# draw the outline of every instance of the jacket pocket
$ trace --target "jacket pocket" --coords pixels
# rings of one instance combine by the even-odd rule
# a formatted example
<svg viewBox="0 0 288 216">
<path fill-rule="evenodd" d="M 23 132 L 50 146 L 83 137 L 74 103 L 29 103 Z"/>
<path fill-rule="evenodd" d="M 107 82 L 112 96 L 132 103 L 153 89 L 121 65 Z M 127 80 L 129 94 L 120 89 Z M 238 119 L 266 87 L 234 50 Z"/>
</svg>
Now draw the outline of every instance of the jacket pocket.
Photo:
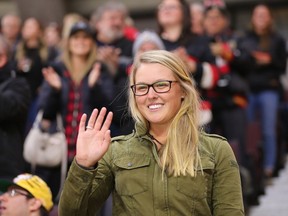
<svg viewBox="0 0 288 216">
<path fill-rule="evenodd" d="M 129 154 L 131 155 L 127 155 L 117 158 L 114 162 L 117 168 L 117 170 L 115 174 L 115 186 L 116 190 L 119 195 L 127 195 L 129 196 L 137 194 L 144 192 L 148 190 L 148 171 L 150 163 L 150 158 L 146 156 L 134 154 Z"/>
<path fill-rule="evenodd" d="M 200 168 L 197 169 L 197 176 L 195 177 L 191 177 L 190 175 L 182 176 L 177 177 L 177 191 L 178 191 L 183 194 L 196 200 L 205 199 L 203 198 L 208 198 L 208 201 L 211 195 L 212 185 L 212 178 L 214 171 L 214 167 L 215 167 L 214 163 L 206 161 L 204 164 L 202 160 L 203 174 Z"/>
</svg>

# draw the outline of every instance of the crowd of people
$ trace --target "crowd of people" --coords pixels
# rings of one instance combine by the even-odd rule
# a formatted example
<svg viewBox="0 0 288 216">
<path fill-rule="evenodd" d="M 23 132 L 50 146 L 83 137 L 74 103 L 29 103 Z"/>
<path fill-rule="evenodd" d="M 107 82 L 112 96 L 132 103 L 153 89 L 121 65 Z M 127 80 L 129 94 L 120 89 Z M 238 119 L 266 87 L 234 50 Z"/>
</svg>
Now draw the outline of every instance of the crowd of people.
<svg viewBox="0 0 288 216">
<path fill-rule="evenodd" d="M 43 110 L 43 118 L 39 126 L 44 131 L 50 131 L 59 112 L 62 117 L 68 148 L 68 166 L 71 170 L 67 178 L 60 204 L 61 215 L 77 215 L 75 208 L 82 207 L 81 215 L 94 215 L 112 192 L 114 201 L 113 210 L 115 214 L 144 212 L 148 215 L 157 209 L 148 209 L 147 205 L 159 206 L 172 214 L 177 213 L 185 215 L 190 211 L 206 215 L 243 215 L 245 210 L 247 214 L 250 205 L 257 204 L 259 195 L 265 192 L 265 187 L 281 168 L 287 145 L 284 135 L 288 125 L 282 122 L 280 109 L 282 104 L 287 104 L 280 78 L 285 72 L 287 58 L 286 41 L 274 27 L 272 13 L 268 5 L 256 4 L 251 14 L 250 25 L 245 29 L 231 30 L 229 10 L 224 1 L 214 0 L 195 1 L 175 0 L 162 0 L 156 8 L 157 29 L 137 29 L 126 6 L 118 1 L 108 1 L 99 6 L 89 19 L 76 13 L 66 14 L 62 23 L 52 23 L 44 27 L 34 16 L 23 20 L 17 15 L 8 13 L 1 18 L 0 51 L 0 159 L 0 179 L 10 180 L 22 173 L 32 172 L 29 165 L 23 158 L 23 144 L 39 110 Z M 37 166 L 33 173 L 42 178 L 51 189 L 51 196 L 55 204 L 59 202 L 57 195 L 60 188 L 61 167 Z M 74 187 L 75 181 L 84 188 L 91 187 L 95 175 L 94 189 L 80 195 L 83 202 L 75 204 L 71 197 L 80 193 Z M 157 185 L 163 181 L 173 195 L 166 200 L 159 195 L 160 201 L 156 204 L 154 190 L 164 194 Z M 13 186 L 2 196 L 13 197 L 17 194 L 28 194 Z M 186 204 L 180 204 L 172 199 L 181 200 L 189 193 L 193 194 Z M 108 215 L 111 204 L 110 200 L 99 214 Z M 195 188 L 190 187 L 187 175 L 195 178 Z M 217 152 L 211 143 L 219 143 L 222 153 Z M 237 165 L 242 184 L 238 186 L 238 176 L 234 169 Z M 210 185 L 206 191 L 200 187 L 205 180 Z M 112 148 L 104 147 L 100 140 L 107 144 L 112 139 Z M 261 134 L 251 143 L 249 135 Z M 222 135 L 226 139 L 216 136 L 211 138 L 208 134 Z M 230 190 L 231 194 L 224 197 L 225 190 Z M 151 142 L 156 148 L 147 149 Z M 157 182 L 149 175 L 157 175 Z M 204 147 L 195 143 L 201 142 L 206 143 Z M 205 196 L 208 201 L 201 201 L 201 196 Z M 92 175 L 93 169 L 101 171 Z M 139 206 L 142 199 L 146 206 Z M 126 180 L 131 186 L 124 186 Z M 197 207 L 188 210 L 189 205 Z M 85 120 L 88 124 L 85 131 Z"/>
</svg>

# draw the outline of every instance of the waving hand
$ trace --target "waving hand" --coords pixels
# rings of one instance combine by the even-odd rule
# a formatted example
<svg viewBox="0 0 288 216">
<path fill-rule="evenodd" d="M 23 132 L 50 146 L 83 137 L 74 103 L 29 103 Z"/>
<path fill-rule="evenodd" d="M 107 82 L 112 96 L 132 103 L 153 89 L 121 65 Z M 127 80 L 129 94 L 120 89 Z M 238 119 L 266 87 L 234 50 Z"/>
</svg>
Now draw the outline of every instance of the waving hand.
<svg viewBox="0 0 288 216">
<path fill-rule="evenodd" d="M 96 109 L 94 109 L 88 121 L 87 127 L 85 127 L 87 116 L 86 114 L 83 114 L 80 121 L 79 130 L 76 147 L 76 155 L 75 157 L 78 164 L 85 167 L 93 167 L 103 156 L 107 152 L 109 145 L 111 141 L 111 137 L 109 128 L 111 124 L 113 115 L 110 111 L 105 119 L 105 116 L 107 111 L 106 108 L 102 108 L 100 112 Z"/>
</svg>

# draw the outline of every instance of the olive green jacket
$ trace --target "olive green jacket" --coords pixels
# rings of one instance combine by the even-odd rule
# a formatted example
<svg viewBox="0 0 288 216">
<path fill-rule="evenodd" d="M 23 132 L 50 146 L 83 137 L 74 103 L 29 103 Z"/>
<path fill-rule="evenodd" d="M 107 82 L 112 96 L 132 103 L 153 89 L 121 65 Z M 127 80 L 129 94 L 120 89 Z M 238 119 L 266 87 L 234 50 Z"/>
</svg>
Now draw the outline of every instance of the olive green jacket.
<svg viewBox="0 0 288 216">
<path fill-rule="evenodd" d="M 242 199 L 241 186 L 238 165 L 230 146 L 224 138 L 216 135 L 201 134 L 200 141 L 199 150 L 201 157 L 203 174 L 199 166 L 197 177 L 185 176 L 174 177 L 164 175 L 164 179 L 162 179 L 162 171 L 159 165 L 159 159 L 156 148 L 149 136 L 139 132 L 130 135 L 113 138 L 112 143 L 108 151 L 98 163 L 97 169 L 91 170 L 83 169 L 74 161 L 71 166 L 61 197 L 59 205 L 59 212 L 60 216 L 94 216 L 111 192 L 113 193 L 113 215 L 118 216 L 130 215 L 137 216 L 162 216 L 166 215 L 177 216 L 200 215 L 207 216 L 211 215 L 232 216 L 244 215 Z"/>
</svg>

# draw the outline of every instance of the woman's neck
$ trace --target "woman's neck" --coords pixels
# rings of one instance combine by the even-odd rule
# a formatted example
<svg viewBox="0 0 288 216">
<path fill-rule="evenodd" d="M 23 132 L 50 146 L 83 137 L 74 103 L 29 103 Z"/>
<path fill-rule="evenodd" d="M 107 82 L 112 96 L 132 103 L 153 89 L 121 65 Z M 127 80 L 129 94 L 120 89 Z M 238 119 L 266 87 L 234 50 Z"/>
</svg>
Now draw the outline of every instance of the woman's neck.
<svg viewBox="0 0 288 216">
<path fill-rule="evenodd" d="M 176 41 L 180 38 L 182 30 L 182 27 L 177 25 L 178 26 L 174 25 L 176 26 L 170 26 L 165 29 L 162 33 L 161 35 L 163 39 L 165 39 L 171 41 Z"/>
<path fill-rule="evenodd" d="M 83 70 L 84 67 L 85 69 L 87 62 L 85 57 L 77 56 L 72 56 L 71 60 L 73 69 L 75 69 L 72 71 L 79 71 Z"/>
<path fill-rule="evenodd" d="M 26 40 L 26 46 L 29 48 L 35 48 L 39 46 L 39 40 L 36 38 L 33 38 Z"/>
<path fill-rule="evenodd" d="M 150 128 L 149 133 L 150 137 L 154 140 L 158 150 L 164 145 L 166 144 L 167 138 L 167 132 L 168 134 L 167 128 L 166 126 L 162 128 L 160 127 L 162 126 L 155 126 Z"/>
</svg>

